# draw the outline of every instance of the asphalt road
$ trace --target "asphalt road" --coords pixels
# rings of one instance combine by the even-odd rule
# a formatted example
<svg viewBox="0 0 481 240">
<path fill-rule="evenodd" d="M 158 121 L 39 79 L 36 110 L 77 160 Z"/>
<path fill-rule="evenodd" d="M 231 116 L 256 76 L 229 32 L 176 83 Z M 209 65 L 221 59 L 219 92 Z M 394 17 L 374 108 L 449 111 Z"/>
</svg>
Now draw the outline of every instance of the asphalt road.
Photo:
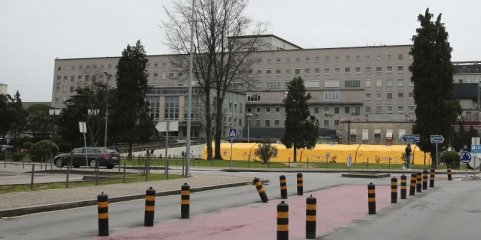
<svg viewBox="0 0 481 240">
<path fill-rule="evenodd" d="M 472 237 L 477 235 L 476 225 L 481 219 L 481 207 L 475 204 L 481 199 L 480 182 L 452 181 L 454 182 L 441 181 L 436 184 L 437 188 L 417 196 L 405 202 L 381 211 L 375 216 L 368 216 L 363 220 L 357 220 L 347 226 L 343 226 L 336 232 L 326 235 L 321 239 L 456 239 L 480 239 Z M 35 214 L 0 220 L 0 239 L 91 239 L 98 234 L 97 217 L 97 207 L 85 207 L 53 212 Z M 191 196 L 191 216 L 215 212 L 219 210 L 254 203 L 261 202 L 254 186 L 234 187 L 194 193 Z M 119 203 L 110 204 L 109 210 L 111 234 L 143 225 L 144 199 Z M 346 184 L 366 185 L 372 181 L 377 185 L 390 185 L 389 178 L 379 179 L 366 179 L 344 178 L 338 173 L 304 173 L 304 186 L 305 192 Z M 157 197 L 156 203 L 155 224 L 173 219 L 178 219 L 180 215 L 180 195 Z M 254 177 L 268 178 L 271 182 L 265 186 L 269 199 L 280 198 L 279 187 L 279 173 L 249 173 L 225 173 Z M 295 194 L 296 180 L 296 173 L 287 173 L 287 180 L 289 196 Z"/>
</svg>

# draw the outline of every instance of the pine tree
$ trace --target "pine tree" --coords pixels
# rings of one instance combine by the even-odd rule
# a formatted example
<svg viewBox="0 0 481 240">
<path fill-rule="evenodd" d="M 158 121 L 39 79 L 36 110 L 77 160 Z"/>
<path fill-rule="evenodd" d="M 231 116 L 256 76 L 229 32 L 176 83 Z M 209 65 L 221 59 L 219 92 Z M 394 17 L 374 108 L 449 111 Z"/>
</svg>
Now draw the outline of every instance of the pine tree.
<svg viewBox="0 0 481 240">
<path fill-rule="evenodd" d="M 441 13 L 434 22 L 433 19 L 433 14 L 429 13 L 429 9 L 426 9 L 425 14 L 417 16 L 421 27 L 416 29 L 417 34 L 412 39 L 414 43 L 410 53 L 413 57 L 413 61 L 409 68 L 412 73 L 411 81 L 414 83 L 414 98 L 416 106 L 416 121 L 413 127 L 413 133 L 417 133 L 421 135 L 419 146 L 421 150 L 431 152 L 432 159 L 434 159 L 434 145 L 430 143 L 430 135 L 442 135 L 446 137 L 451 135 L 453 130 L 452 126 L 455 122 L 460 111 L 460 105 L 454 97 L 453 84 L 453 65 L 451 61 L 451 53 L 452 49 L 448 41 L 448 34 L 445 29 L 444 25 L 441 21 Z M 435 167 L 435 161 L 433 161 L 433 167 Z"/>
<path fill-rule="evenodd" d="M 289 82 L 288 91 L 285 101 L 286 120 L 285 121 L 285 130 L 284 135 L 281 141 L 287 148 L 293 147 L 294 153 L 294 157 L 293 161 L 296 162 L 297 149 L 304 148 L 310 149 L 314 147 L 317 141 L 319 125 L 318 120 L 310 114 L 307 101 L 311 98 L 310 94 L 306 94 L 304 83 L 301 77 L 298 77 Z"/>
</svg>

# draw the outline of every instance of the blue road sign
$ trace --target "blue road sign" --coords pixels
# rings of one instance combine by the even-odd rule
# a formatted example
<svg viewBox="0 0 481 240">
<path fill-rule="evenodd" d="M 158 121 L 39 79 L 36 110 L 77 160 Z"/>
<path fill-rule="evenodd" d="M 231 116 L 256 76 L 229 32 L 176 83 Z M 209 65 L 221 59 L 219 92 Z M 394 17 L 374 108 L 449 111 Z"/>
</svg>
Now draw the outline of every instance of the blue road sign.
<svg viewBox="0 0 481 240">
<path fill-rule="evenodd" d="M 431 144 L 432 143 L 443 143 L 444 141 L 444 137 L 441 135 L 430 135 Z"/>
<path fill-rule="evenodd" d="M 474 153 L 481 153 L 481 145 L 471 145 L 471 152 Z"/>
<path fill-rule="evenodd" d="M 400 138 L 401 141 L 405 143 L 410 143 L 412 144 L 421 142 L 420 141 L 420 135 L 418 134 L 412 134 L 410 135 L 402 135 Z"/>
<path fill-rule="evenodd" d="M 234 137 L 238 134 L 236 134 L 236 129 L 234 128 L 230 128 L 229 131 L 229 135 L 230 137 Z"/>
<path fill-rule="evenodd" d="M 472 155 L 468 152 L 463 152 L 461 155 L 460 160 L 464 163 L 469 163 L 471 161 L 472 157 Z"/>
</svg>

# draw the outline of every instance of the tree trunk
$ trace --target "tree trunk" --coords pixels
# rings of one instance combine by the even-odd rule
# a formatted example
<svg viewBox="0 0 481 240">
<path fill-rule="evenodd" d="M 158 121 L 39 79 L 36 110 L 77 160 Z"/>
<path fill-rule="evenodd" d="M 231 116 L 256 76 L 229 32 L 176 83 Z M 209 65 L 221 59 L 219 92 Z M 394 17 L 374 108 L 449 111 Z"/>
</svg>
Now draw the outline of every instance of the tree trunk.
<svg viewBox="0 0 481 240">
<path fill-rule="evenodd" d="M 132 140 L 129 140 L 128 145 L 128 159 L 132 159 L 132 147 L 133 143 Z"/>
<path fill-rule="evenodd" d="M 220 91 L 217 91 L 216 106 L 216 113 L 215 140 L 215 154 L 214 158 L 217 159 L 222 159 L 221 150 L 221 146 L 220 148 L 223 129 L 223 112 L 222 105 L 223 107 L 222 101 L 221 94 L 220 96 Z"/>
<path fill-rule="evenodd" d="M 211 130 L 212 122 L 210 101 L 211 103 L 210 94 L 210 88 L 206 86 L 205 88 L 204 86 L 205 102 L 205 132 L 206 136 L 207 156 L 207 160 L 209 160 L 213 159 L 212 156 L 212 139 Z"/>
<path fill-rule="evenodd" d="M 297 147 L 294 143 L 294 152 L 293 161 L 296 162 L 297 151 Z"/>
</svg>

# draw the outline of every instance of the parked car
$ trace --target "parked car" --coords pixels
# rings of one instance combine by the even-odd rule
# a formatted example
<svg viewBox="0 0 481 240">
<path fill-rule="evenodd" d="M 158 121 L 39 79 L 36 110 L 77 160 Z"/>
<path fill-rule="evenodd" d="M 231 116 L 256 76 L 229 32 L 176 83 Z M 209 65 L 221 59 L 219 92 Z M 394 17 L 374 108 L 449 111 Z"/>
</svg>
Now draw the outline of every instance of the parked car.
<svg viewBox="0 0 481 240">
<path fill-rule="evenodd" d="M 13 153 L 14 151 L 14 147 L 10 145 L 1 145 L 0 148 L 0 152 L 8 152 Z"/>
<path fill-rule="evenodd" d="M 115 150 L 102 147 L 80 147 L 82 148 L 77 148 L 71 151 L 71 153 L 60 154 L 54 157 L 54 164 L 58 167 L 62 167 L 68 165 L 75 166 L 73 167 L 88 166 L 94 169 L 97 165 L 100 166 L 105 166 L 111 170 L 115 165 L 119 165 L 120 161 L 120 154 Z"/>
</svg>

